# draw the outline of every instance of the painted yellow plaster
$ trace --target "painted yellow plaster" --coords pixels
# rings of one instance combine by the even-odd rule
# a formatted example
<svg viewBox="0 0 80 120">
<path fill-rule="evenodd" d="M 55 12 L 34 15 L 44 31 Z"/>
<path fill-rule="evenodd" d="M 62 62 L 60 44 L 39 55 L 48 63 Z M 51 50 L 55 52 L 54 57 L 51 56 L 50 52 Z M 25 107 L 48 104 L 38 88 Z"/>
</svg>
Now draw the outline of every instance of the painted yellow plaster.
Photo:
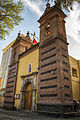
<svg viewBox="0 0 80 120">
<path fill-rule="evenodd" d="M 0 106 L 4 106 L 4 97 L 2 96 L 0 96 Z"/>
<path fill-rule="evenodd" d="M 80 69 L 79 64 L 80 66 L 80 61 L 77 60 L 70 56 L 69 55 L 70 67 L 71 73 L 72 87 L 73 99 L 78 100 L 80 100 Z M 75 68 L 77 71 L 77 76 L 73 76 L 72 73 L 72 68 Z"/>
<path fill-rule="evenodd" d="M 5 89 L 4 88 L 0 88 L 0 106 L 4 106 L 4 98 L 3 94 L 5 93 Z"/>
<path fill-rule="evenodd" d="M 20 94 L 21 88 L 21 77 L 19 76 L 26 75 L 27 75 L 33 72 L 35 72 L 39 70 L 37 69 L 38 67 L 39 51 L 39 48 L 37 47 L 35 47 L 33 48 L 27 52 L 26 51 L 27 54 L 23 56 L 25 57 L 20 58 L 19 61 L 18 71 L 17 78 L 16 90 L 16 94 Z M 15 105 L 18 109 L 19 107 L 20 99 L 15 99 Z M 28 73 L 28 65 L 31 64 L 31 71 L 32 72 Z M 36 85 L 37 83 L 36 87 L 38 85 L 37 81 L 38 82 L 37 80 Z M 37 97 L 37 92 L 36 91 L 36 96 Z M 37 99 L 38 98 L 36 98 L 36 103 L 37 101 Z"/>
</svg>

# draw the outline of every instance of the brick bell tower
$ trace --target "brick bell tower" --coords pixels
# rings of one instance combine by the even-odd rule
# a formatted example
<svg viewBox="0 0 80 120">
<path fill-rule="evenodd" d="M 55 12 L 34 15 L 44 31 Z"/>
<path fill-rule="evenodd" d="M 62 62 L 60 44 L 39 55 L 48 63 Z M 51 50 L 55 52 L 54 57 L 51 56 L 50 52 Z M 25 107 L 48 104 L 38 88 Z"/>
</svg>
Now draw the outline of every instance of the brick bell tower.
<svg viewBox="0 0 80 120">
<path fill-rule="evenodd" d="M 15 93 L 16 87 L 17 73 L 18 69 L 19 55 L 20 54 L 27 50 L 30 46 L 31 48 L 32 42 L 32 41 L 29 36 L 29 32 L 27 32 L 27 36 L 23 36 L 25 35 L 19 33 L 17 38 L 15 42 L 12 46 L 11 60 L 9 68 L 8 76 L 6 88 L 5 97 L 4 104 L 5 108 L 11 109 L 14 108 Z"/>
<path fill-rule="evenodd" d="M 67 112 L 72 111 L 73 107 L 72 106 L 73 102 L 72 101 L 72 89 L 70 73 L 70 69 L 68 51 L 68 45 L 66 37 L 65 24 L 64 18 L 67 16 L 62 12 L 63 11 L 56 6 L 56 5 L 52 7 L 51 8 L 49 2 L 46 6 L 46 9 L 44 13 L 38 21 L 40 24 L 40 36 L 39 55 L 39 70 L 38 89 L 37 101 L 38 100 L 37 106 L 38 112 Z"/>
</svg>

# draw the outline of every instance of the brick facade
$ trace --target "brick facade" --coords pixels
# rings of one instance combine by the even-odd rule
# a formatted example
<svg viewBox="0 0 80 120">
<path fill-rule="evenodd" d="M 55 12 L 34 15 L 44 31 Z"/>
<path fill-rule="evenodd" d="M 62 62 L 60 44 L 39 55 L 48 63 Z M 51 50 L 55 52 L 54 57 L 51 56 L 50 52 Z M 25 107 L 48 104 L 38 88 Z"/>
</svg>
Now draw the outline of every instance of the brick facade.
<svg viewBox="0 0 80 120">
<path fill-rule="evenodd" d="M 45 111 L 51 112 L 58 111 L 64 111 L 64 109 L 67 111 L 72 110 L 72 89 L 70 73 L 70 69 L 68 51 L 68 45 L 66 37 L 65 24 L 64 18 L 67 16 L 58 8 L 56 6 L 50 7 L 50 4 L 48 3 L 45 11 L 41 18 L 40 18 L 38 22 L 40 23 L 40 38 L 39 55 L 39 71 L 38 88 L 38 96 L 37 100 L 38 104 L 38 112 Z"/>
<path fill-rule="evenodd" d="M 4 104 L 5 108 L 9 108 L 7 109 L 11 108 L 10 109 L 14 107 L 15 93 L 16 89 L 16 85 L 17 75 L 18 67 L 19 57 L 18 59 L 19 54 L 24 53 L 22 52 L 26 51 L 26 49 L 31 47 L 32 43 L 32 41 L 29 36 L 29 33 L 27 33 L 27 36 L 24 36 L 19 33 L 17 38 L 15 42 L 12 46 L 11 63 L 10 61 L 10 63 L 8 75 L 7 83 L 6 88 L 5 99 Z"/>
</svg>

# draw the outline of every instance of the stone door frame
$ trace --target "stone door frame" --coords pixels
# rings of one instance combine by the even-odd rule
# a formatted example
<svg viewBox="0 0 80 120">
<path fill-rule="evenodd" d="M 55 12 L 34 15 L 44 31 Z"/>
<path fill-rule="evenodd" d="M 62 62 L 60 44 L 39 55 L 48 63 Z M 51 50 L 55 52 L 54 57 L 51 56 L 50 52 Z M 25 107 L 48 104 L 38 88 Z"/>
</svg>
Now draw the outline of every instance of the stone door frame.
<svg viewBox="0 0 80 120">
<path fill-rule="evenodd" d="M 30 83 L 32 83 L 32 110 L 31 111 L 35 112 L 36 96 L 36 84 L 37 76 L 35 74 L 32 79 L 31 75 L 30 77 L 24 77 L 26 78 L 22 77 L 21 76 L 22 81 L 21 86 L 20 96 L 20 100 L 19 109 L 24 109 L 24 99 L 25 91 L 25 87 Z"/>
</svg>

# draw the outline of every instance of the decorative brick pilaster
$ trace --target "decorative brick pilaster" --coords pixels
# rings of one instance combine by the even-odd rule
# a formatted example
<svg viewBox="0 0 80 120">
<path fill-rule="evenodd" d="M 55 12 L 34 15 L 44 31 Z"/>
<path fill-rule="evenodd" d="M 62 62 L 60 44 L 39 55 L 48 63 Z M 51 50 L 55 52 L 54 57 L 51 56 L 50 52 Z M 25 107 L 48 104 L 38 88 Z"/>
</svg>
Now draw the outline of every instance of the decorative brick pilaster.
<svg viewBox="0 0 80 120">
<path fill-rule="evenodd" d="M 39 72 L 38 77 L 39 75 L 38 84 L 38 92 L 37 96 L 38 104 L 37 103 L 38 108 L 38 112 L 45 111 L 49 112 L 62 111 L 67 111 L 67 112 L 72 110 L 72 89 L 70 72 L 68 52 L 68 45 L 66 37 L 65 24 L 64 18 L 67 16 L 56 6 L 50 7 L 48 2 L 48 4 L 47 7 L 44 13 L 41 17 L 38 22 L 40 23 L 40 36 L 39 53 Z"/>
</svg>

